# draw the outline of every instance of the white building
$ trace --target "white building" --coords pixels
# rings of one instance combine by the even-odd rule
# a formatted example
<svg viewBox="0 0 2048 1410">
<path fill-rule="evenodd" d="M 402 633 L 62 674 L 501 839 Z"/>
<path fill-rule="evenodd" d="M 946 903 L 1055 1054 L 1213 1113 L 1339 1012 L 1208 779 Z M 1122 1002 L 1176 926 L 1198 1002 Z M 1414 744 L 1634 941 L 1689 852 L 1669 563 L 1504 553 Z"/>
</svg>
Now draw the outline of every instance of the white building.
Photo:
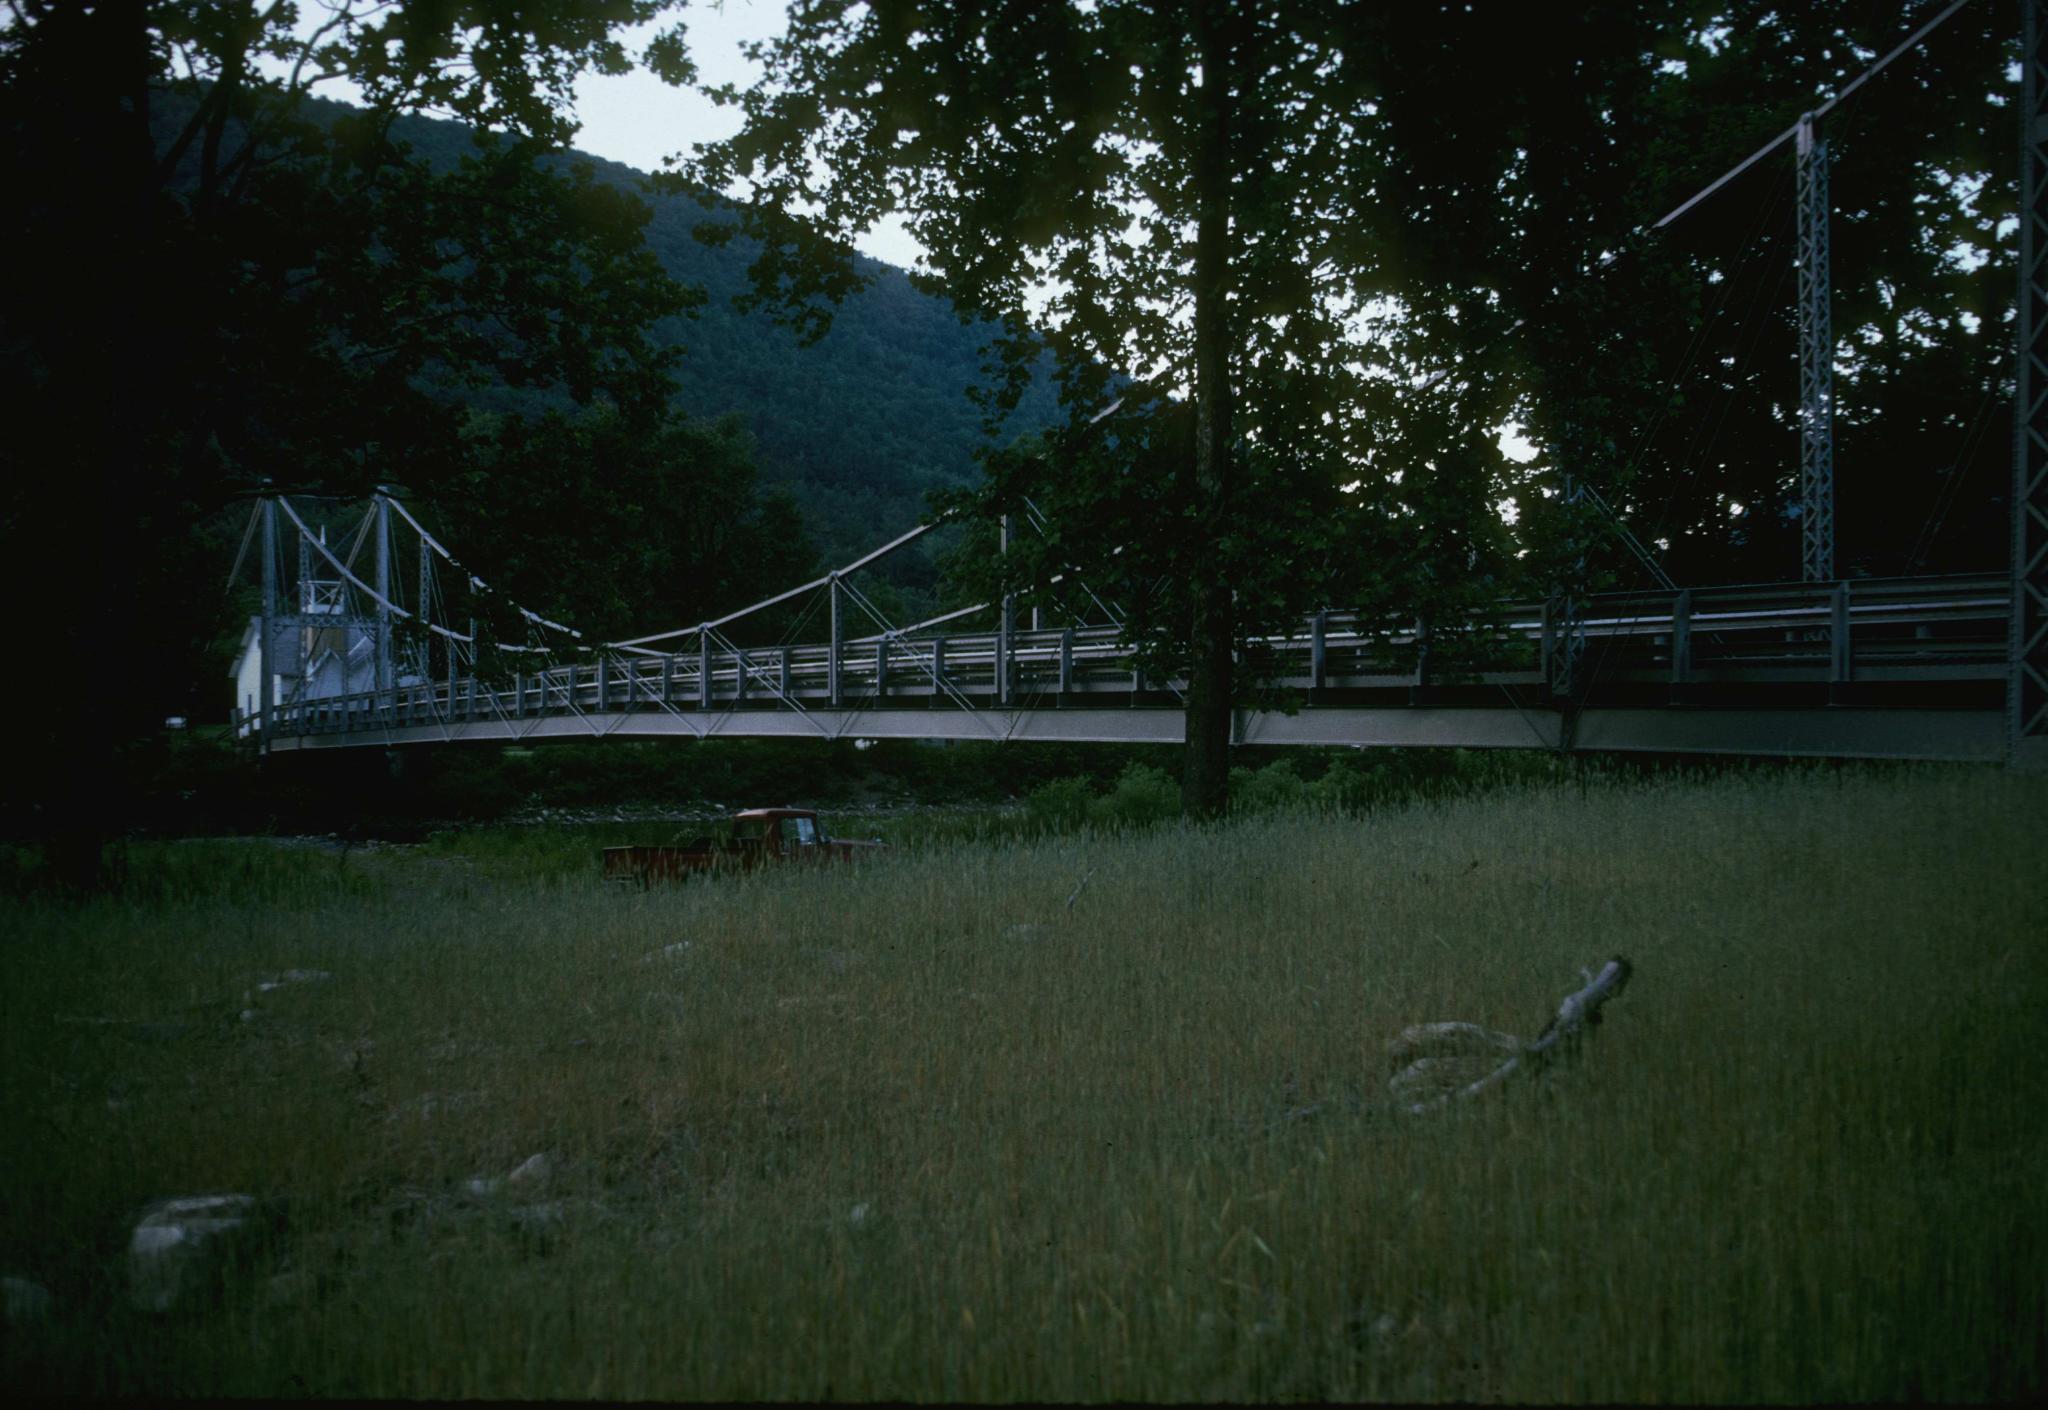
<svg viewBox="0 0 2048 1410">
<path fill-rule="evenodd" d="M 274 621 L 275 656 L 272 665 L 273 701 L 281 703 L 366 693 L 376 689 L 376 622 L 348 616 L 340 582 L 301 581 L 298 613 L 279 615 Z M 250 617 L 230 675 L 235 683 L 235 721 L 237 735 L 246 735 L 257 728 L 262 694 L 261 618 Z M 409 673 L 397 683 L 412 684 L 417 678 Z"/>
</svg>

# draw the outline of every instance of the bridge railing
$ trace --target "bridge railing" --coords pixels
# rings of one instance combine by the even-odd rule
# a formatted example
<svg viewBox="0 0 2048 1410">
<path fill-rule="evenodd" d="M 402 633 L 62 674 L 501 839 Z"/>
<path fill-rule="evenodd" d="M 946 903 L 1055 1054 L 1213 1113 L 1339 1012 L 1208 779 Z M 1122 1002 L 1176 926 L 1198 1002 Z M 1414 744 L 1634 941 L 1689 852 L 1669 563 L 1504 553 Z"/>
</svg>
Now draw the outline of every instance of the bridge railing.
<svg viewBox="0 0 2048 1410">
<path fill-rule="evenodd" d="M 1336 611 L 1315 614 L 1292 633 L 1253 640 L 1248 664 L 1263 677 L 1303 692 L 1307 703 L 1430 685 L 1501 686 L 1540 693 L 1546 689 L 1543 644 L 1561 630 L 1582 634 L 1584 675 L 1594 688 L 1808 683 L 1998 681 L 2005 674 L 2007 586 L 2003 577 L 1968 576 L 1808 584 L 1768 584 L 1604 594 L 1583 598 L 1568 619 L 1557 603 L 1507 602 L 1445 634 L 1420 623 L 1393 624 Z M 662 653 L 622 651 L 487 682 L 472 676 L 404 684 L 384 692 L 288 701 L 275 708 L 279 734 L 385 732 L 480 722 L 657 711 L 694 714 L 745 709 L 971 708 L 1122 703 L 1172 705 L 1181 683 L 1147 679 L 1115 627 L 883 637 L 841 644 L 835 681 L 832 649 L 819 643 Z"/>
<path fill-rule="evenodd" d="M 2003 578 L 1968 575 L 1945 578 L 1841 581 L 1833 584 L 1760 585 L 1603 595 L 1587 599 L 1584 622 L 1590 671 L 1610 682 L 1666 680 L 1672 683 L 1875 682 L 1991 679 L 2004 670 L 2007 586 Z"/>
</svg>

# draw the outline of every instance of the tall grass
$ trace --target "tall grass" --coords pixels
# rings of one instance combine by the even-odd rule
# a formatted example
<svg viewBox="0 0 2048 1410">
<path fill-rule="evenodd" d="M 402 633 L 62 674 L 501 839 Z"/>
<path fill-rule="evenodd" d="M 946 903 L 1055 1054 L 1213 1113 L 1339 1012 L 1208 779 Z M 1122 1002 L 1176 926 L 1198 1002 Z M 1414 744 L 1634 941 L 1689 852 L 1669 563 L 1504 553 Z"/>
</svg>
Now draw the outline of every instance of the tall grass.
<svg viewBox="0 0 2048 1410">
<path fill-rule="evenodd" d="M 2029 781 L 1981 771 L 1889 771 L 1523 789 L 1353 817 L 1294 809 L 1218 826 L 909 846 L 883 865 L 625 893 L 601 890 L 587 839 L 449 837 L 412 851 L 218 853 L 217 884 L 146 885 L 175 849 L 134 852 L 137 896 L 74 910 L 8 902 L 0 945 L 0 1268 L 47 1284 L 55 1315 L 0 1342 L 0 1380 L 35 1391 L 423 1396 L 1631 1400 L 1984 1399 L 2038 1394 L 2048 1342 L 2047 958 L 2048 798 Z M 1638 976 L 1571 1068 L 1425 1119 L 1383 1105 L 1384 1042 L 1409 1022 L 1460 1017 L 1531 1036 L 1584 964 L 1624 952 Z M 126 1309 L 119 1260 L 135 1210 L 155 1196 L 233 1189 L 286 1200 L 289 1235 L 214 1304 L 156 1319 Z M 541 1214 L 528 1196 L 463 1193 L 539 1150 L 559 1168 Z M 291 967 L 331 970 L 332 980 L 259 993 L 257 981 Z"/>
</svg>

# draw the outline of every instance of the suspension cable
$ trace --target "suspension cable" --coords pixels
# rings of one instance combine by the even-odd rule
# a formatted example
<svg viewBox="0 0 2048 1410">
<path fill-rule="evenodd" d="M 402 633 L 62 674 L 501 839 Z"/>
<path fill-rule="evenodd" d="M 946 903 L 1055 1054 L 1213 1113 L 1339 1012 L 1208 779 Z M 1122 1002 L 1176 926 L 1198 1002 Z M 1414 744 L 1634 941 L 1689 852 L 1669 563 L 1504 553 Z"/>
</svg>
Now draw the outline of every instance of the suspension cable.
<svg viewBox="0 0 2048 1410">
<path fill-rule="evenodd" d="M 400 500 L 386 494 L 385 499 L 418 534 L 422 542 L 466 577 L 469 584 L 476 591 L 500 596 L 479 577 L 465 568 L 448 549 L 421 525 Z M 529 623 L 564 633 L 581 640 L 581 632 L 533 612 L 514 601 L 511 606 Z"/>
<path fill-rule="evenodd" d="M 301 533 L 302 539 L 348 582 L 363 593 L 372 603 L 386 608 L 401 618 L 420 621 L 430 631 L 451 641 L 467 643 L 470 639 L 403 608 L 360 579 L 328 549 L 327 545 L 320 542 L 284 496 L 276 496 L 276 502 Z"/>
<path fill-rule="evenodd" d="M 1877 73 L 1917 45 L 1970 1 L 1954 0 L 1943 11 L 1924 24 L 1843 88 L 1840 92 L 1805 115 L 1802 121 L 1818 121 L 1847 98 Z M 1673 222 L 1798 133 L 1801 123 L 1796 122 L 1653 224 L 1649 229 L 1658 230 Z"/>
</svg>

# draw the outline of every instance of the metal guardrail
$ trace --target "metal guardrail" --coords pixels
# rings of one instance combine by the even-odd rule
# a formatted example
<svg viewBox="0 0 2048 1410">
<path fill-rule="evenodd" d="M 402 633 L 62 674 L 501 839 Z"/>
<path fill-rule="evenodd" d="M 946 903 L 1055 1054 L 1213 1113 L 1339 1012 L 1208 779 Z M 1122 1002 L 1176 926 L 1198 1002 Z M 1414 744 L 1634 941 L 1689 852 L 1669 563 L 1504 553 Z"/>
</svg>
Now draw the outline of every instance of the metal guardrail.
<svg viewBox="0 0 2048 1410">
<path fill-rule="evenodd" d="M 1304 691 L 1308 705 L 1377 691 L 1458 685 L 1552 691 L 1544 667 L 1553 633 L 1569 629 L 1582 634 L 1583 692 L 1664 685 L 1676 692 L 1701 686 L 2004 681 L 2007 671 L 2009 588 L 2004 576 L 1974 575 L 1811 584 L 1766 584 L 1606 594 L 1582 598 L 1569 624 L 1551 604 L 1506 602 L 1449 633 L 1335 612 L 1317 613 L 1292 634 L 1249 642 L 1250 666 L 1276 685 Z M 471 677 L 278 704 L 273 737 L 386 731 L 413 726 L 641 711 L 809 710 L 837 703 L 856 708 L 957 708 L 1008 703 L 1171 703 L 1176 682 L 1146 680 L 1115 627 L 878 638 L 839 646 L 820 644 L 656 654 L 615 653 L 487 684 Z"/>
</svg>

